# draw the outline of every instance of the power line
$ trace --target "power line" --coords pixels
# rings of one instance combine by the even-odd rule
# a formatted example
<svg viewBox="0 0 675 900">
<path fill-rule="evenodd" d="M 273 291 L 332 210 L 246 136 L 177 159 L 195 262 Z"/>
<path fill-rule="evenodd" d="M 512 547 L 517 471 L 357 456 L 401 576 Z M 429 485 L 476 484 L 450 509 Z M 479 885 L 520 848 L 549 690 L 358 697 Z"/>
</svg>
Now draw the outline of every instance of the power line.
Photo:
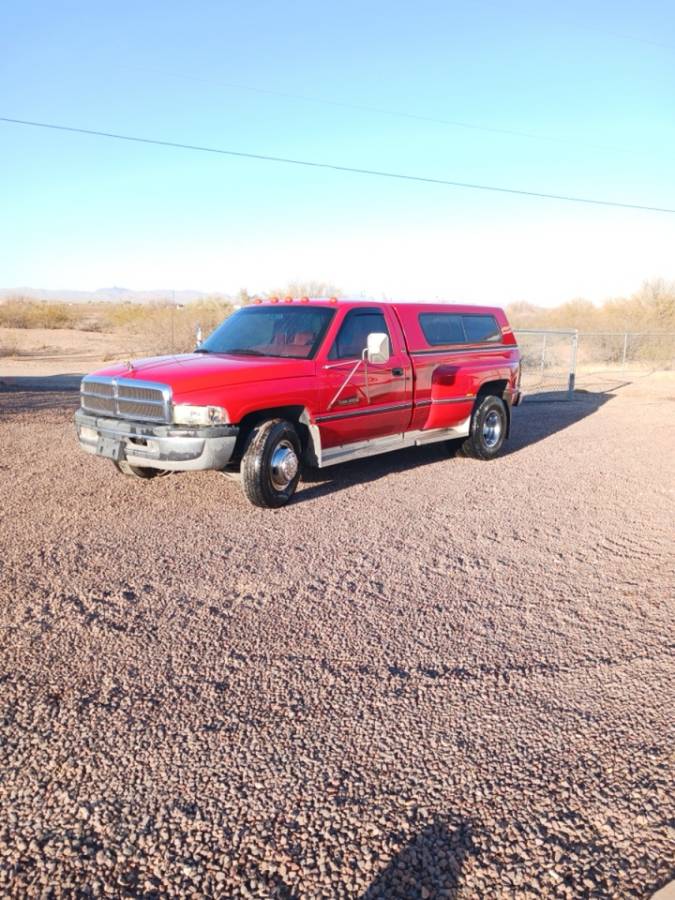
<svg viewBox="0 0 675 900">
<path fill-rule="evenodd" d="M 550 10 L 545 9 L 545 21 L 549 24 L 555 24 L 576 31 L 585 31 L 618 40 L 650 45 L 672 52 L 675 48 L 673 44 L 637 36 L 633 34 L 621 33 L 594 25 L 588 22 L 574 21 L 564 16 L 556 15 L 555 21 L 551 18 Z M 541 21 L 542 15 L 538 7 L 526 6 L 516 3 L 516 10 L 529 18 L 536 14 Z M 489 6 L 501 13 L 505 12 L 503 0 L 481 0 L 483 6 Z"/>
<path fill-rule="evenodd" d="M 379 115 L 453 127 L 468 130 L 558 144 L 604 152 L 635 154 L 643 152 L 632 148 L 582 142 L 575 139 L 480 124 L 377 106 L 373 106 L 355 102 L 293 93 L 232 82 L 226 82 L 194 75 L 144 67 L 126 67 L 138 71 L 151 72 L 177 79 L 212 85 L 220 88 L 231 89 L 309 103 L 372 113 Z"/>
<path fill-rule="evenodd" d="M 603 206 L 675 214 L 675 209 L 591 198 L 556 194 L 472 183 L 348 166 L 217 148 L 120 134 L 76 127 L 4 117 L 0 117 L 0 122 L 93 136 L 144 144 L 153 145 L 262 161 L 274 162 L 327 170 L 408 181 L 517 195 L 543 199 L 548 199 Z"/>
<path fill-rule="evenodd" d="M 577 139 L 488 125 L 390 108 L 350 101 L 295 93 L 264 87 L 243 84 L 238 82 L 226 82 L 203 76 L 146 67 L 125 67 L 140 71 L 148 71 L 168 77 L 226 88 L 321 105 L 372 113 L 379 115 L 453 127 L 461 129 L 589 149 L 595 151 L 643 155 L 644 150 L 631 147 L 582 142 Z M 672 50 L 674 46 L 660 42 L 604 30 L 591 25 L 585 25 L 560 19 L 560 23 L 573 30 L 594 32 L 627 41 L 632 41 Z M 485 5 L 501 8 L 498 3 L 482 0 Z"/>
</svg>

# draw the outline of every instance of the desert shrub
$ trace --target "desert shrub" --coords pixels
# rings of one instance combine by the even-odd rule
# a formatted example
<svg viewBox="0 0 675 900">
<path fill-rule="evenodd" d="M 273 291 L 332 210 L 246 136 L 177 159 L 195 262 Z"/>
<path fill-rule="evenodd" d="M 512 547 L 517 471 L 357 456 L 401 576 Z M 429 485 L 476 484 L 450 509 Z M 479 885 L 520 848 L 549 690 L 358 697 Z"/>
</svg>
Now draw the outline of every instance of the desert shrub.
<svg viewBox="0 0 675 900">
<path fill-rule="evenodd" d="M 0 304 L 0 327 L 29 329 L 34 328 L 60 329 L 70 328 L 88 332 L 100 332 L 147 337 L 147 350 L 154 352 L 166 352 L 188 350 L 194 347 L 196 328 L 200 326 L 204 337 L 232 311 L 232 305 L 221 296 L 213 296 L 190 304 L 176 305 L 163 301 L 152 303 L 78 303 L 44 302 L 15 297 Z"/>
<path fill-rule="evenodd" d="M 513 304 L 508 309 L 509 319 L 515 329 L 577 329 L 580 333 L 577 361 L 580 365 L 594 364 L 615 365 L 626 363 L 644 363 L 664 369 L 675 367 L 675 284 L 658 280 L 644 283 L 640 289 L 629 297 L 611 299 L 597 306 L 586 300 L 577 299 L 549 309 L 522 302 Z M 526 362 L 535 367 L 539 367 L 543 351 L 542 338 L 538 336 L 521 334 L 519 340 L 521 347 L 529 347 L 529 351 L 525 356 Z M 555 339 L 549 336 L 546 348 L 546 366 L 555 364 Z M 567 346 L 561 338 L 558 348 Z"/>
<path fill-rule="evenodd" d="M 284 287 L 267 292 L 266 296 L 272 296 L 284 297 L 289 296 L 297 299 L 304 296 L 316 298 L 323 297 L 338 297 L 343 296 L 341 290 L 330 283 L 314 280 L 307 281 L 294 281 L 289 283 Z"/>
<path fill-rule="evenodd" d="M 78 317 L 78 309 L 65 303 L 51 302 L 39 302 L 18 297 L 9 299 L 0 305 L 0 326 L 28 329 L 33 328 L 60 329 L 77 327 Z"/>
<path fill-rule="evenodd" d="M 108 304 L 100 313 L 103 331 L 113 331 L 119 329 L 130 331 L 137 330 L 141 324 L 144 314 L 147 315 L 148 307 L 144 307 L 139 304 L 128 303 Z"/>
<path fill-rule="evenodd" d="M 135 304 L 129 303 L 109 305 L 101 311 L 101 330 L 124 334 L 148 336 L 147 350 L 158 353 L 186 352 L 195 346 L 197 328 L 200 327 L 204 338 L 232 311 L 232 306 L 220 297 L 214 297 L 183 305 L 161 302 L 149 304 Z"/>
<path fill-rule="evenodd" d="M 9 340 L 0 338 L 0 358 L 13 356 L 17 354 L 17 349 L 16 344 Z"/>
<path fill-rule="evenodd" d="M 535 329 L 576 329 L 583 332 L 675 332 L 675 283 L 669 283 L 663 280 L 647 281 L 639 290 L 629 297 L 612 299 L 598 306 L 585 299 L 575 299 L 553 308 L 546 308 L 523 302 L 511 304 L 508 308 L 509 318 L 514 328 Z"/>
</svg>

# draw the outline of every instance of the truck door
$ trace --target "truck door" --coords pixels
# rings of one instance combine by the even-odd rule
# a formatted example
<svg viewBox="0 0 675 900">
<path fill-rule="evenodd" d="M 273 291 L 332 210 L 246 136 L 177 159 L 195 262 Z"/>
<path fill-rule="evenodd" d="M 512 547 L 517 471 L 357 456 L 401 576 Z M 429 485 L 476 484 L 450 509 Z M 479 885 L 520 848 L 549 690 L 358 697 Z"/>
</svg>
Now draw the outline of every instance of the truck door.
<svg viewBox="0 0 675 900">
<path fill-rule="evenodd" d="M 412 401 L 412 370 L 410 361 L 404 346 L 400 326 L 390 311 L 381 306 L 352 308 L 346 314 L 332 343 L 318 362 L 320 382 L 320 409 L 316 417 L 321 433 L 322 446 L 330 447 L 384 436 L 406 431 L 411 417 Z M 370 333 L 384 333 L 389 336 L 391 355 L 384 363 L 368 363 L 362 359 Z"/>
</svg>

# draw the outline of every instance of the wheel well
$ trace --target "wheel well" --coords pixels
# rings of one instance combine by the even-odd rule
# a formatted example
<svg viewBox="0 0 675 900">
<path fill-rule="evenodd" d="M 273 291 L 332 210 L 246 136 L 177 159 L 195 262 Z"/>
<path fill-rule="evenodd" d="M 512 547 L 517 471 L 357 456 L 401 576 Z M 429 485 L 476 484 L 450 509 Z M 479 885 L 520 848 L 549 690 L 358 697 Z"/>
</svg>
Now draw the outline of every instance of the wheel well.
<svg viewBox="0 0 675 900">
<path fill-rule="evenodd" d="M 306 415 L 306 410 L 304 406 L 296 405 L 290 405 L 257 410 L 246 415 L 238 422 L 239 432 L 233 455 L 233 461 L 238 461 L 243 453 L 251 430 L 262 421 L 276 418 L 285 419 L 294 423 L 304 452 L 310 439 L 309 430 L 303 420 Z"/>
<path fill-rule="evenodd" d="M 504 394 L 508 386 L 508 382 L 506 379 L 497 380 L 486 382 L 481 385 L 475 399 L 482 399 L 484 396 L 491 395 L 497 396 L 503 399 L 504 398 Z"/>
<path fill-rule="evenodd" d="M 490 395 L 498 397 L 505 401 L 505 406 L 507 418 L 506 433 L 506 437 L 510 435 L 511 415 L 511 407 L 510 398 L 505 397 L 508 386 L 508 380 L 503 379 L 485 382 L 481 385 L 476 396 L 474 410 L 483 398 Z"/>
</svg>

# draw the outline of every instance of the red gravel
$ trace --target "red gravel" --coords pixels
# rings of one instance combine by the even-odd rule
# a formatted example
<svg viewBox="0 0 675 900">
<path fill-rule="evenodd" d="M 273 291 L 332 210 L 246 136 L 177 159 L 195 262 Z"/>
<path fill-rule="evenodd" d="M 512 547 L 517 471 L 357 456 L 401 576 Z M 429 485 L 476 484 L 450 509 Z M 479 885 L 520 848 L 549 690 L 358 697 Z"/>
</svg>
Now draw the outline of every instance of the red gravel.
<svg viewBox="0 0 675 900">
<path fill-rule="evenodd" d="M 314 474 L 288 509 L 272 512 L 249 507 L 237 486 L 214 472 L 173 476 L 144 483 L 117 475 L 112 466 L 78 451 L 71 419 L 73 393 L 0 392 L 0 894 L 14 896 L 146 896 L 438 898 L 553 897 L 646 897 L 672 875 L 674 806 L 670 757 L 673 745 L 673 381 L 662 377 L 568 404 L 527 403 L 517 411 L 507 454 L 490 464 L 449 457 L 443 446 L 407 451 Z"/>
</svg>

